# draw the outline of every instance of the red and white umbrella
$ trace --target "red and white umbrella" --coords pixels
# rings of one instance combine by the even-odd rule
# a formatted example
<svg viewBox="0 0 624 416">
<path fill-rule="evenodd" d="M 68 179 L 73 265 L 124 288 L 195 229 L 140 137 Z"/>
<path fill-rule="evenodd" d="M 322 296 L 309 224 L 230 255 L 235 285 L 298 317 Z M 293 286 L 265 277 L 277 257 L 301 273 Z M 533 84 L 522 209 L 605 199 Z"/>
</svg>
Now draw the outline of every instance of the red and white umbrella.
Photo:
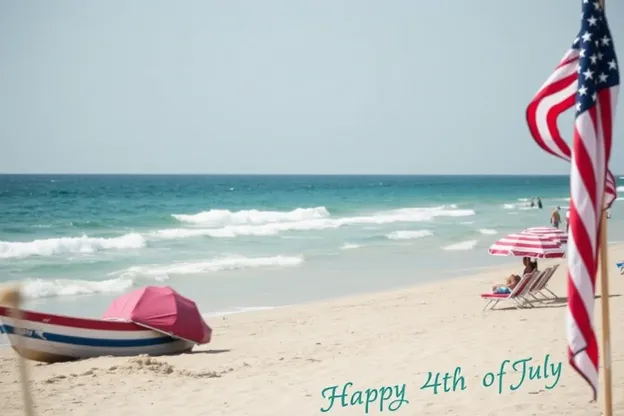
<svg viewBox="0 0 624 416">
<path fill-rule="evenodd" d="M 518 233 L 511 234 L 499 240 L 489 248 L 489 253 L 493 255 L 504 256 L 532 257 L 535 258 L 559 258 L 565 256 L 565 250 L 559 242 L 547 237 L 533 234 Z"/>
<path fill-rule="evenodd" d="M 540 227 L 533 227 L 525 229 L 522 233 L 528 234 L 532 234 L 550 238 L 563 244 L 567 243 L 568 237 L 567 233 L 564 231 L 554 227 L 549 227 L 544 226 Z"/>
</svg>

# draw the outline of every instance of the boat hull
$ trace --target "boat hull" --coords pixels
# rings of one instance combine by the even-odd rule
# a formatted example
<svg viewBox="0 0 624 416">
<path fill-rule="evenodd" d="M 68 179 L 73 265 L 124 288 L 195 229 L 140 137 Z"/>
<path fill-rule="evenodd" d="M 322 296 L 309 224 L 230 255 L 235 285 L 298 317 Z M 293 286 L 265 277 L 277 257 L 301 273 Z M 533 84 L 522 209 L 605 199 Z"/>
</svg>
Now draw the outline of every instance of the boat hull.
<svg viewBox="0 0 624 416">
<path fill-rule="evenodd" d="M 134 356 L 145 354 L 153 356 L 179 354 L 192 350 L 194 343 L 174 338 L 156 331 L 139 326 L 133 323 L 79 318 L 28 311 L 22 311 L 21 319 L 17 320 L 12 316 L 10 308 L 0 306 L 0 333 L 5 333 L 12 348 L 25 358 L 48 363 L 67 361 L 103 356 Z"/>
</svg>

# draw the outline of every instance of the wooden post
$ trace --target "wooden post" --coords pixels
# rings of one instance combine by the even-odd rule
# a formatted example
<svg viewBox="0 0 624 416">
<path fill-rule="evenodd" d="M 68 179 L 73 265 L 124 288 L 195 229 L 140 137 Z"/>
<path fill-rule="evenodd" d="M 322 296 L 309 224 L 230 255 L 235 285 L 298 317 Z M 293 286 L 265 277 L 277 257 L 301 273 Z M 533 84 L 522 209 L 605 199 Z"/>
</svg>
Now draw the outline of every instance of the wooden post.
<svg viewBox="0 0 624 416">
<path fill-rule="evenodd" d="M 603 378 L 604 376 L 604 416 L 613 416 L 612 391 L 611 355 L 610 332 L 610 317 L 608 275 L 608 250 L 607 227 L 607 210 L 603 209 L 600 230 L 600 260 L 601 292 L 602 336 Z M 605 0 L 599 0 L 603 13 L 606 18 Z M 606 199 L 606 194 L 603 195 L 603 206 Z M 605 176 L 605 185 L 606 183 L 606 174 Z"/>
<path fill-rule="evenodd" d="M 612 390 L 611 355 L 610 332 L 610 310 L 609 306 L 608 267 L 608 257 L 607 220 L 607 210 L 603 208 L 600 229 L 600 268 L 602 327 L 602 348 L 603 366 L 604 388 L 604 407 L 605 409 L 604 416 L 613 416 Z M 606 18 L 605 0 L 598 0 L 604 14 Z M 603 196 L 603 207 L 605 206 L 604 202 L 606 199 L 606 192 Z M 606 173 L 605 175 L 605 186 L 606 184 Z"/>
<path fill-rule="evenodd" d="M 10 314 L 13 319 L 13 325 L 15 333 L 19 322 L 22 318 L 23 314 L 20 308 L 21 304 L 21 296 L 19 288 L 10 288 L 0 292 L 0 305 L 5 305 L 11 308 Z M 19 373 L 24 404 L 24 412 L 26 416 L 34 416 L 34 408 L 32 398 L 30 393 L 28 372 L 26 360 L 18 353 L 17 358 L 18 369 Z M 16 334 L 16 342 L 20 343 L 20 336 Z"/>
<path fill-rule="evenodd" d="M 612 416 L 612 384 L 611 361 L 610 328 L 609 288 L 608 283 L 608 258 L 607 221 L 607 210 L 603 208 L 600 230 L 600 273 L 602 324 L 602 355 L 603 359 L 604 397 L 605 416 Z"/>
</svg>

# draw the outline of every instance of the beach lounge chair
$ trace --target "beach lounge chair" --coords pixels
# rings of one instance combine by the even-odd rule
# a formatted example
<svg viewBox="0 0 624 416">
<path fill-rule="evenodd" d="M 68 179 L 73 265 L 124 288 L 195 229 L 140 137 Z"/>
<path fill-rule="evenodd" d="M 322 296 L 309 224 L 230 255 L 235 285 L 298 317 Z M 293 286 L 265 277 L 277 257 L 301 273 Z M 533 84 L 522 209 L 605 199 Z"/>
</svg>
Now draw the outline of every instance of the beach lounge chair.
<svg viewBox="0 0 624 416">
<path fill-rule="evenodd" d="M 536 284 L 531 292 L 533 294 L 539 294 L 545 298 L 544 300 L 548 300 L 553 299 L 542 292 L 546 291 L 552 295 L 554 299 L 558 299 L 558 296 L 551 290 L 547 286 L 550 280 L 560 266 L 558 264 L 550 268 L 548 273 L 542 277 L 542 279 Z"/>
<path fill-rule="evenodd" d="M 529 289 L 530 289 L 535 279 L 539 278 L 543 272 L 536 272 L 525 274 L 520 281 L 510 294 L 483 293 L 480 297 L 488 301 L 482 311 L 486 311 L 489 306 L 491 310 L 495 309 L 497 304 L 503 301 L 512 301 L 517 309 L 527 306 L 534 307 L 527 298 Z"/>
<path fill-rule="evenodd" d="M 535 278 L 534 278 L 527 292 L 527 296 L 530 296 L 534 300 L 540 302 L 545 300 L 536 296 L 542 288 L 544 283 L 546 283 L 552 274 L 552 268 L 548 268 L 542 271 L 536 271 L 540 274 Z"/>
</svg>

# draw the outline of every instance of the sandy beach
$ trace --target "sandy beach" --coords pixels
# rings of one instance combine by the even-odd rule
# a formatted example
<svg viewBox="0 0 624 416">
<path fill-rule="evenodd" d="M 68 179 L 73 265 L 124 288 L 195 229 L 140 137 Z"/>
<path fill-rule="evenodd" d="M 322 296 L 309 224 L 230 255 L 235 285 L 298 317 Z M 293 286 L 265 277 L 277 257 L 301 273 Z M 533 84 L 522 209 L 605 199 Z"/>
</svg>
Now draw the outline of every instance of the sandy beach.
<svg viewBox="0 0 624 416">
<path fill-rule="evenodd" d="M 209 323 L 214 329 L 213 343 L 190 354 L 170 357 L 102 358 L 53 365 L 31 364 L 31 386 L 37 414 L 54 415 L 237 415 L 360 415 L 390 412 L 408 415 L 601 415 L 601 402 L 591 403 L 590 387 L 566 364 L 565 301 L 552 302 L 525 310 L 508 309 L 482 312 L 484 303 L 477 295 L 520 267 L 511 259 L 510 267 L 482 270 L 478 274 L 400 290 L 212 319 Z M 614 403 L 616 415 L 624 411 L 623 334 L 616 321 L 624 313 L 623 280 L 615 266 L 616 261 L 624 258 L 624 245 L 611 245 L 610 249 Z M 22 415 L 22 403 L 13 350 L 5 349 L 0 354 L 0 402 L 3 416 Z M 565 261 L 541 261 L 540 268 L 559 262 L 563 265 L 549 285 L 559 296 L 565 296 Z M 540 368 L 539 378 L 521 380 L 523 363 Z M 422 389 L 430 373 L 439 374 L 440 387 L 436 395 L 431 387 Z M 491 387 L 482 387 L 483 377 L 493 372 Z M 600 328 L 600 303 L 596 302 L 596 325 Z M 508 360 L 502 380 L 497 375 L 504 360 Z M 339 397 L 346 385 L 346 399 L 344 408 Z M 445 373 L 449 373 L 446 391 L 443 382 Z M 366 408 L 367 388 L 370 405 Z M 360 405 L 357 390 L 362 392 Z"/>
</svg>

